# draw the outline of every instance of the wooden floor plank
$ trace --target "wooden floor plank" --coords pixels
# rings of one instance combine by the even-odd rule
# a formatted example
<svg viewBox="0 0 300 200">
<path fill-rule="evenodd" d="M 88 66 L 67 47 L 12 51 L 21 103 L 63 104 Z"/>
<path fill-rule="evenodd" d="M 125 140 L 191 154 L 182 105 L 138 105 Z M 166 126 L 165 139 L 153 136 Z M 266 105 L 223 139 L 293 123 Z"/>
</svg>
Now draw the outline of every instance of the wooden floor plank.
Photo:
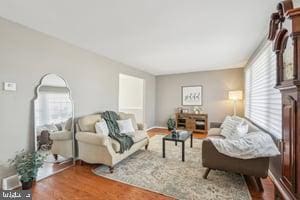
<svg viewBox="0 0 300 200">
<path fill-rule="evenodd" d="M 141 199 L 148 200 L 170 200 L 172 198 L 156 193 L 108 179 L 98 176 L 91 172 L 92 169 L 98 166 L 96 165 L 83 164 L 83 166 L 77 165 L 57 174 L 42 180 L 36 183 L 33 188 L 33 199 L 36 200 L 78 200 L 116 200 L 120 199 L 133 200 Z M 250 179 L 246 178 L 246 181 L 253 200 L 267 200 L 274 199 L 274 186 L 269 178 L 264 180 L 263 179 L 264 192 L 258 192 Z M 153 129 L 147 132 L 151 137 L 157 134 L 165 134 L 170 133 L 164 129 Z M 207 134 L 194 134 L 194 138 L 205 138 Z"/>
</svg>

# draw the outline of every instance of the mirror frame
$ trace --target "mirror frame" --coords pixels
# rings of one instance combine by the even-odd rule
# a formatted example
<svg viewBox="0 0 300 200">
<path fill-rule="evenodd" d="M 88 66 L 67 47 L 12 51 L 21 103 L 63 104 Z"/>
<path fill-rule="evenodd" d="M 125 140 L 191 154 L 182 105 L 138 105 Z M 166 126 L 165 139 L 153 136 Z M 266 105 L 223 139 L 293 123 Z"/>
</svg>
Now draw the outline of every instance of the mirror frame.
<svg viewBox="0 0 300 200">
<path fill-rule="evenodd" d="M 47 76 L 52 75 L 54 75 L 60 78 L 65 84 L 69 91 L 69 97 L 71 102 L 72 108 L 72 124 L 71 126 L 72 142 L 73 160 L 72 165 L 66 167 L 58 170 L 54 172 L 50 175 L 42 178 L 36 181 L 38 181 L 48 177 L 56 174 L 70 167 L 75 165 L 76 161 L 75 144 L 75 133 L 74 120 L 75 118 L 74 113 L 75 115 L 74 108 L 74 102 L 72 98 L 72 92 L 67 81 L 61 76 L 53 73 L 49 73 L 41 77 L 38 85 L 35 89 L 35 97 L 33 101 L 34 105 L 33 106 L 33 117 L 34 135 L 34 150 L 37 151 L 37 134 L 36 119 L 35 108 L 37 107 L 37 103 L 39 96 L 39 91 L 41 86 L 43 86 L 43 82 Z"/>
</svg>

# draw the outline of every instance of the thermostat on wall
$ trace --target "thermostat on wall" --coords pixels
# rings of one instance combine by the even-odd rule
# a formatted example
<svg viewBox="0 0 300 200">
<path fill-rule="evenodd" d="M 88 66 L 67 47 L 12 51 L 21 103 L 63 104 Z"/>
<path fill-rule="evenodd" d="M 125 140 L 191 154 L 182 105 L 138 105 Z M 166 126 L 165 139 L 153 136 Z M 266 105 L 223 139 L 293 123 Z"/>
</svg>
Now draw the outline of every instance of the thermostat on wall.
<svg viewBox="0 0 300 200">
<path fill-rule="evenodd" d="M 16 83 L 10 82 L 4 82 L 4 90 L 7 91 L 16 91 L 17 90 L 17 86 Z"/>
</svg>

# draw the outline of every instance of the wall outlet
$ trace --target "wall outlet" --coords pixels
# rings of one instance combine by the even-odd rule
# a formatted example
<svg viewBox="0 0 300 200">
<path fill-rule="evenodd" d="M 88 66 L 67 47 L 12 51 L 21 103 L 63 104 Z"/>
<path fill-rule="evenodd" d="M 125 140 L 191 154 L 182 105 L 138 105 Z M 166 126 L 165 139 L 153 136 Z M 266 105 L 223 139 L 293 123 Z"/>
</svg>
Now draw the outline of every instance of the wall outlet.
<svg viewBox="0 0 300 200">
<path fill-rule="evenodd" d="M 3 87 L 5 91 L 16 91 L 17 89 L 17 84 L 12 82 L 4 82 L 3 86 L 4 85 Z"/>
</svg>

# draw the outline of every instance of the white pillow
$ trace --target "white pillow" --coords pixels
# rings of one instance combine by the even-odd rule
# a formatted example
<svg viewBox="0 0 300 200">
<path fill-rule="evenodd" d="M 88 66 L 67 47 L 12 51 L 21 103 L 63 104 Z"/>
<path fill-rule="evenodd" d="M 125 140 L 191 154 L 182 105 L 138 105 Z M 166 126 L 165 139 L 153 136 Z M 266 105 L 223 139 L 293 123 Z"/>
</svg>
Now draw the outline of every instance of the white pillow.
<svg viewBox="0 0 300 200">
<path fill-rule="evenodd" d="M 227 123 L 229 123 L 232 118 L 231 116 L 226 116 L 223 122 L 224 123 L 222 123 L 220 128 L 225 128 L 223 127 L 227 125 Z"/>
<path fill-rule="evenodd" d="M 240 121 L 232 119 L 233 118 L 227 118 L 224 122 L 222 127 L 221 132 L 220 134 L 226 138 L 228 139 L 232 139 L 236 138 L 235 133 L 236 135 L 236 130 L 237 126 L 241 123 Z"/>
<path fill-rule="evenodd" d="M 240 122 L 236 128 L 236 134 L 239 138 L 245 136 L 248 132 L 249 126 L 248 124 L 244 119 L 241 123 Z"/>
<path fill-rule="evenodd" d="M 96 123 L 95 126 L 96 133 L 101 134 L 108 136 L 109 134 L 109 130 L 107 126 L 106 122 L 103 118 L 101 121 Z"/>
<path fill-rule="evenodd" d="M 135 132 L 135 129 L 133 127 L 132 121 L 131 119 L 127 119 L 125 120 L 117 120 L 118 125 L 119 127 L 120 133 L 127 134 L 127 133 L 131 133 Z"/>
</svg>

